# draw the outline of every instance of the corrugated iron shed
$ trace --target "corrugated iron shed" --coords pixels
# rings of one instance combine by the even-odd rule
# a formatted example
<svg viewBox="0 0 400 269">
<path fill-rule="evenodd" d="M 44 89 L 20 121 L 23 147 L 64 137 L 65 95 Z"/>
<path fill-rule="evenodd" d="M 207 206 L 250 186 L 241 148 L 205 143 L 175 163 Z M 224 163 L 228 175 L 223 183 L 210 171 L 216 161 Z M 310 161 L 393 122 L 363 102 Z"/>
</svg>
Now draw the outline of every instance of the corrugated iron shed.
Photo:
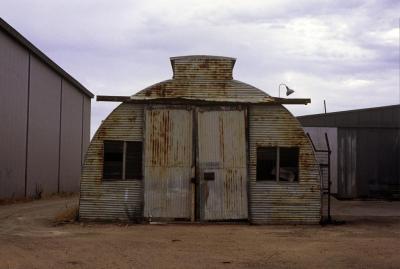
<svg viewBox="0 0 400 269">
<path fill-rule="evenodd" d="M 131 96 L 98 96 L 97 100 L 122 102 L 103 123 L 93 138 L 84 167 L 82 178 L 81 219 L 128 220 L 133 216 L 150 220 L 154 219 L 211 221 L 244 220 L 254 223 L 318 223 L 320 219 L 320 174 L 311 146 L 298 121 L 280 104 L 308 104 L 310 99 L 289 99 L 272 97 L 261 90 L 242 82 L 233 79 L 232 72 L 235 62 L 235 58 L 202 55 L 171 57 L 173 78 L 153 85 Z M 144 178 L 127 181 L 116 180 L 112 182 L 103 180 L 101 171 L 103 163 L 103 144 L 104 140 L 141 141 L 144 145 L 143 158 Z M 257 152 L 258 147 L 295 147 L 299 149 L 299 182 L 262 182 L 256 180 Z M 129 196 L 138 198 L 131 202 Z M 142 187 L 131 188 L 131 184 Z M 125 199 L 121 196 L 125 191 Z"/>
</svg>

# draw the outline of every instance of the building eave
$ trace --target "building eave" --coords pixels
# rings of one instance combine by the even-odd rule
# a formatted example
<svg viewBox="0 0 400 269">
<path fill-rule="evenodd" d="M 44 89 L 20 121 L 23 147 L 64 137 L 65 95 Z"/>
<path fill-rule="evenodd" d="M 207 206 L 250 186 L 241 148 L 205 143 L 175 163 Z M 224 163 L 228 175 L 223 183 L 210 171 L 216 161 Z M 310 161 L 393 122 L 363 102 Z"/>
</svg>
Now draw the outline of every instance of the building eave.
<svg viewBox="0 0 400 269">
<path fill-rule="evenodd" d="M 90 98 L 94 98 L 94 94 L 92 93 L 84 86 L 70 75 L 35 46 L 10 25 L 1 18 L 0 19 L 0 30 L 24 47 L 31 53 L 37 57 L 51 68 L 57 73 L 64 79 L 69 82 Z"/>
<path fill-rule="evenodd" d="M 285 98 L 271 97 L 267 100 L 257 100 L 235 99 L 205 99 L 183 98 L 175 97 L 177 98 L 151 98 L 147 97 L 143 98 L 132 98 L 132 96 L 114 96 L 96 95 L 96 101 L 117 102 L 135 103 L 150 104 L 164 104 L 168 103 L 173 104 L 213 104 L 217 105 L 228 104 L 249 104 L 258 105 L 295 104 L 306 105 L 311 103 L 311 99 L 307 98 Z"/>
</svg>

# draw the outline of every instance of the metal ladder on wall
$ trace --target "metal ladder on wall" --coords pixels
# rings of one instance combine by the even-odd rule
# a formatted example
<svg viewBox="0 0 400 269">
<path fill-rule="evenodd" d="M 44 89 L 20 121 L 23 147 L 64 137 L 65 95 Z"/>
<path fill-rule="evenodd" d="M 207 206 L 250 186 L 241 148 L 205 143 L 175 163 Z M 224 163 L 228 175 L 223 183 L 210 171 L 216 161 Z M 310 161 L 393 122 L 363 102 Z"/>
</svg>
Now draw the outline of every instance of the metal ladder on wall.
<svg viewBox="0 0 400 269">
<path fill-rule="evenodd" d="M 322 211 L 321 218 L 321 224 L 329 224 L 333 223 L 331 215 L 331 184 L 332 186 L 331 177 L 331 150 L 329 142 L 327 133 L 325 133 L 325 137 L 326 149 L 317 149 L 314 144 L 309 133 L 306 134 L 310 140 L 315 153 L 316 158 L 320 168 L 321 176 L 321 207 Z M 327 201 L 325 202 L 325 196 Z"/>
</svg>

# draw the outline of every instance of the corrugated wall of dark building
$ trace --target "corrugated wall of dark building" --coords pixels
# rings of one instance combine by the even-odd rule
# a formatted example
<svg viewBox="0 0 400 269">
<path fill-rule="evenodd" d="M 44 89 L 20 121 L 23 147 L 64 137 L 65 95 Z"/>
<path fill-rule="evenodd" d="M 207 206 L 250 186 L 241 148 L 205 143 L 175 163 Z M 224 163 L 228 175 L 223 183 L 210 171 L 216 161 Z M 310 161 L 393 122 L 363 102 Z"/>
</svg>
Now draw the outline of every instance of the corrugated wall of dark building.
<svg viewBox="0 0 400 269">
<path fill-rule="evenodd" d="M 337 143 L 338 147 L 333 149 L 337 151 L 338 155 L 338 197 L 343 198 L 400 198 L 400 105 L 388 106 L 357 110 L 305 116 L 298 117 L 303 126 L 308 127 L 337 127 L 338 131 L 338 139 Z"/>
<path fill-rule="evenodd" d="M 0 199 L 6 199 L 36 196 L 40 194 L 44 195 L 56 192 L 72 192 L 79 191 L 79 186 L 81 165 L 90 137 L 90 101 L 93 95 L 85 89 L 77 82 L 7 24 L 0 19 L 0 155 Z"/>
<path fill-rule="evenodd" d="M 344 198 L 352 198 L 359 197 L 372 198 L 387 197 L 400 198 L 400 129 L 372 128 L 338 128 L 338 146 L 339 158 L 338 175 L 339 197 Z"/>
</svg>

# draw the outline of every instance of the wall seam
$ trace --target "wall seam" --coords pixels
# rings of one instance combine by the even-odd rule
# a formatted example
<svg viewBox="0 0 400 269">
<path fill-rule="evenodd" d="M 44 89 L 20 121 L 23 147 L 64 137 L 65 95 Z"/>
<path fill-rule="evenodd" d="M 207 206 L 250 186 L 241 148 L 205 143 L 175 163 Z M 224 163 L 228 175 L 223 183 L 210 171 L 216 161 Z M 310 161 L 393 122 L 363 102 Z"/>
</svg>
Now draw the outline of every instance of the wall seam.
<svg viewBox="0 0 400 269">
<path fill-rule="evenodd" d="M 58 163 L 58 171 L 57 188 L 57 192 L 60 193 L 60 187 L 61 169 L 61 143 L 62 125 L 62 110 L 63 92 L 63 80 L 61 77 L 60 82 L 60 89 L 61 87 L 60 96 L 60 104 L 59 123 L 59 145 L 58 151 L 59 149 Z"/>
<path fill-rule="evenodd" d="M 82 97 L 82 101 L 81 118 L 81 155 L 80 153 L 81 157 L 81 170 L 83 166 L 83 146 L 84 130 L 84 114 L 85 116 L 84 109 L 84 100 L 85 96 L 83 94 Z"/>
<path fill-rule="evenodd" d="M 29 128 L 30 108 L 30 87 L 31 67 L 31 53 L 29 53 L 28 56 L 28 78 L 27 97 L 27 112 L 26 129 L 25 148 L 25 179 L 24 185 L 25 183 L 24 190 L 24 196 L 27 197 L 27 192 L 28 172 L 27 170 L 28 166 L 28 152 L 29 132 Z"/>
</svg>

